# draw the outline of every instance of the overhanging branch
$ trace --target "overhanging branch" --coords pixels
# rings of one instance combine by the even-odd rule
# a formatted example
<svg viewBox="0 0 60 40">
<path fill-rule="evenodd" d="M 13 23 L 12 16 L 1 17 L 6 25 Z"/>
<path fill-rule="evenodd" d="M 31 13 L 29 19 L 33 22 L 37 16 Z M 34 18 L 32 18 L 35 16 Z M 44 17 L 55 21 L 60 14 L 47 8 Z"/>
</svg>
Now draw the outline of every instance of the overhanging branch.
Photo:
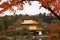
<svg viewBox="0 0 60 40">
<path fill-rule="evenodd" d="M 47 9 L 53 13 L 51 14 L 54 14 L 60 21 L 60 16 L 59 16 L 50 8 Z"/>
</svg>

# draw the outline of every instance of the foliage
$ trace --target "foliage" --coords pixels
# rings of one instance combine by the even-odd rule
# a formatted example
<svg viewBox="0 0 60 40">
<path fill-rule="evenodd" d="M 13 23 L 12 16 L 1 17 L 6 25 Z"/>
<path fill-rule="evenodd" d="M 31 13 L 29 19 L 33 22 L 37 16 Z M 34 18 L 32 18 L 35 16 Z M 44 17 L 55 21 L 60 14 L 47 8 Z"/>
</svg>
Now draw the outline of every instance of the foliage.
<svg viewBox="0 0 60 40">
<path fill-rule="evenodd" d="M 21 36 L 25 36 L 30 35 L 30 32 L 27 26 L 23 26 L 19 31 L 19 32 Z"/>
</svg>

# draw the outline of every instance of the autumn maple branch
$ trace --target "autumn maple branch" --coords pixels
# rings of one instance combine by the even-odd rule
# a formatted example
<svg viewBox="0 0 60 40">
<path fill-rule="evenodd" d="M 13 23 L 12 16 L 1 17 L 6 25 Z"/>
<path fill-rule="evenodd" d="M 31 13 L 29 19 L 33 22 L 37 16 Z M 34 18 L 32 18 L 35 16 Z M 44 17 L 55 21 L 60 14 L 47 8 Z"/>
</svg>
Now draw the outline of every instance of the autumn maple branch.
<svg viewBox="0 0 60 40">
<path fill-rule="evenodd" d="M 58 14 L 56 13 L 50 8 L 47 9 L 53 13 L 51 14 L 54 14 L 60 21 L 60 16 L 56 15 Z"/>
</svg>

